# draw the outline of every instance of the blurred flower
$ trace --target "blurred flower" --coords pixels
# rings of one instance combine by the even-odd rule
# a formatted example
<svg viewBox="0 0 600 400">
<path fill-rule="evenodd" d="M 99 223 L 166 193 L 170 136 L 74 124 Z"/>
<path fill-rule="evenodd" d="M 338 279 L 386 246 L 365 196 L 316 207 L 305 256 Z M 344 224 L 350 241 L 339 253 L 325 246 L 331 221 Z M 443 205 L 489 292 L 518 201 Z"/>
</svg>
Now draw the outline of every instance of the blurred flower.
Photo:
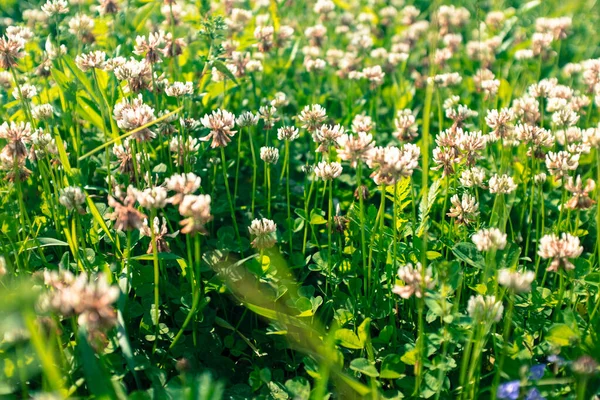
<svg viewBox="0 0 600 400">
<path fill-rule="evenodd" d="M 529 379 L 536 380 L 543 378 L 546 369 L 546 365 L 542 364 L 538 364 L 533 366 L 532 366 L 529 371 Z"/>
<path fill-rule="evenodd" d="M 502 269 L 498 271 L 498 283 L 508 289 L 512 290 L 516 293 L 525 293 L 531 291 L 531 284 L 535 278 L 535 273 L 532 271 L 513 271 L 509 269 Z M 532 366 L 532 374 L 534 370 Z"/>
<path fill-rule="evenodd" d="M 422 298 L 424 289 L 430 289 L 434 286 L 431 268 L 427 268 L 424 272 L 421 264 L 417 263 L 415 267 L 410 263 L 403 266 L 398 269 L 398 278 L 404 282 L 404 286 L 395 285 L 391 291 L 396 294 L 405 299 L 407 299 L 414 295 L 418 298 Z"/>
<path fill-rule="evenodd" d="M 571 368 L 575 374 L 580 375 L 586 375 L 590 376 L 598 374 L 599 370 L 599 365 L 597 361 L 592 357 L 588 355 L 583 355 L 577 359 L 571 364 Z"/>
<path fill-rule="evenodd" d="M 86 201 L 85 195 L 82 190 L 78 187 L 69 186 L 64 188 L 59 191 L 59 203 L 63 206 L 69 211 L 76 210 L 81 214 L 86 213 L 82 206 Z"/>
<path fill-rule="evenodd" d="M 467 309 L 469 316 L 477 322 L 498 322 L 502 318 L 503 306 L 501 302 L 497 302 L 495 296 L 484 296 L 478 295 L 476 296 L 471 296 L 469 300 Z"/>
<path fill-rule="evenodd" d="M 568 209 L 577 210 L 583 210 L 591 208 L 596 202 L 590 198 L 590 192 L 594 191 L 596 187 L 595 182 L 591 179 L 587 179 L 585 187 L 579 174 L 575 180 L 569 176 L 564 184 L 564 188 L 568 191 L 572 193 L 572 196 L 565 205 Z"/>
<path fill-rule="evenodd" d="M 475 245 L 479 251 L 487 251 L 499 249 L 501 250 L 504 249 L 507 243 L 507 235 L 499 230 L 498 228 L 481 229 L 473 235 L 472 240 Z"/>
<path fill-rule="evenodd" d="M 490 193 L 495 193 L 508 194 L 516 190 L 518 186 L 514 182 L 513 178 L 505 174 L 501 176 L 496 174 L 490 178 L 489 183 L 489 187 Z"/>
<path fill-rule="evenodd" d="M 176 194 L 166 200 L 175 205 L 179 204 L 183 199 L 184 195 L 192 194 L 199 189 L 201 182 L 201 178 L 193 173 L 186 173 L 182 174 L 175 174 L 165 180 L 165 186 L 168 190 L 177 192 Z"/>
<path fill-rule="evenodd" d="M 65 14 L 69 12 L 68 2 L 64 0 L 47 0 L 45 4 L 41 8 L 44 13 L 50 17 L 61 14 Z"/>
<path fill-rule="evenodd" d="M 499 385 L 497 391 L 497 399 L 516 400 L 519 398 L 520 390 L 520 380 L 513 380 L 515 381 L 510 381 Z"/>
<path fill-rule="evenodd" d="M 134 207 L 137 195 L 137 191 L 130 185 L 127 190 L 127 194 L 123 197 L 122 202 L 117 201 L 116 199 L 109 195 L 108 198 L 108 205 L 114 208 L 114 212 L 107 214 L 107 217 L 115 221 L 115 229 L 118 231 L 128 231 L 140 229 L 143 224 L 143 220 L 147 218 L 144 214 L 140 212 Z M 121 191 L 117 188 L 115 195 L 117 198 L 121 198 Z"/>
<path fill-rule="evenodd" d="M 194 195 L 188 194 L 183 197 L 183 199 L 179 205 L 179 212 L 182 217 L 187 217 L 179 223 L 182 225 L 181 233 L 194 235 L 196 233 L 206 234 L 207 232 L 204 226 L 213 219 L 211 212 L 211 195 Z"/>
</svg>

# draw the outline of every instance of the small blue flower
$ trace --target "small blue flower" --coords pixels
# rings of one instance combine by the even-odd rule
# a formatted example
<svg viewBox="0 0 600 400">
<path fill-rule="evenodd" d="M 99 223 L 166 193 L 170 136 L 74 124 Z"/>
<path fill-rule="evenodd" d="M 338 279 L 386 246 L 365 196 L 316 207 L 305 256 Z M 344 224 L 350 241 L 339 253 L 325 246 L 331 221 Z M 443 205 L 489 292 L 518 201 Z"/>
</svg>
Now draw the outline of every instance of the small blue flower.
<svg viewBox="0 0 600 400">
<path fill-rule="evenodd" d="M 520 380 L 513 380 L 515 381 L 510 381 L 499 385 L 497 392 L 497 398 L 500 399 L 517 400 L 519 396 L 520 390 Z"/>
<path fill-rule="evenodd" d="M 560 366 L 564 365 L 566 363 L 564 359 L 564 358 L 561 357 L 557 355 L 550 355 L 549 357 L 548 355 L 547 361 L 550 363 L 554 363 Z"/>
<path fill-rule="evenodd" d="M 531 367 L 529 373 L 529 379 L 536 380 L 537 380 L 541 379 L 544 375 L 546 367 L 544 364 L 539 364 Z"/>
<path fill-rule="evenodd" d="M 525 398 L 525 400 L 546 400 L 546 398 L 542 396 L 538 389 L 537 388 L 533 388 L 531 389 L 530 389 Z"/>
</svg>

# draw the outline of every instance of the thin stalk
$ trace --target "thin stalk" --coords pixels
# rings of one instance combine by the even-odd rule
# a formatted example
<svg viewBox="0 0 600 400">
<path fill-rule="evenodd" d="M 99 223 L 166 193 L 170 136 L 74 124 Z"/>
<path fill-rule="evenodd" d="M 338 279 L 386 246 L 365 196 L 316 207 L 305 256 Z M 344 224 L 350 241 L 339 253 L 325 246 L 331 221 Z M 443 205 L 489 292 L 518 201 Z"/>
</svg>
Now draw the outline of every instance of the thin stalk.
<svg viewBox="0 0 600 400">
<path fill-rule="evenodd" d="M 235 210 L 232 198 L 229 184 L 228 179 L 226 167 L 226 159 L 225 154 L 224 147 L 221 147 L 221 155 L 222 169 L 227 195 L 228 201 L 229 203 L 231 216 L 239 246 L 240 246 L 240 252 L 243 256 L 241 237 L 239 231 L 238 226 L 235 215 Z"/>
<path fill-rule="evenodd" d="M 154 224 L 154 218 L 156 215 L 156 211 L 153 209 L 152 214 L 150 221 L 151 227 L 151 235 L 153 256 L 154 278 L 154 315 L 156 327 L 155 328 L 155 338 L 152 351 L 152 354 L 154 354 L 156 350 L 157 346 L 159 330 L 159 281 L 160 277 L 159 274 L 159 265 L 157 244 L 155 231 Z"/>
<path fill-rule="evenodd" d="M 294 223 L 292 219 L 291 213 L 291 209 L 290 180 L 290 147 L 289 142 L 287 139 L 285 142 L 285 162 L 286 184 L 287 213 L 289 235 L 290 257 L 293 253 L 293 237 Z"/>
<path fill-rule="evenodd" d="M 367 297 L 371 283 L 371 269 L 367 268 L 366 253 L 365 225 L 364 207 L 364 203 L 362 183 L 362 162 L 359 160 L 357 168 L 358 191 L 359 203 L 359 207 L 361 239 L 361 254 L 362 258 L 364 295 Z"/>
</svg>

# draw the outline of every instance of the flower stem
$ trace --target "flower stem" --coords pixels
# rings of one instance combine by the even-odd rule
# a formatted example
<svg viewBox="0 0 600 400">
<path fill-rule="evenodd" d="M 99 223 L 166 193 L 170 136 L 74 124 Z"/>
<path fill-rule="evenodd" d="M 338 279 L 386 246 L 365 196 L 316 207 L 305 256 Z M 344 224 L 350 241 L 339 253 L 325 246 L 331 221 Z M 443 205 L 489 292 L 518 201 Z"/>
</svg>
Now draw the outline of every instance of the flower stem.
<svg viewBox="0 0 600 400">
<path fill-rule="evenodd" d="M 231 216 L 239 246 L 240 246 L 240 254 L 244 255 L 243 254 L 241 238 L 239 231 L 237 222 L 235 214 L 235 210 L 232 198 L 229 184 L 228 179 L 226 160 L 225 154 L 224 147 L 221 147 L 221 156 L 223 176 L 227 194 L 228 201 L 230 206 L 230 210 Z"/>
</svg>

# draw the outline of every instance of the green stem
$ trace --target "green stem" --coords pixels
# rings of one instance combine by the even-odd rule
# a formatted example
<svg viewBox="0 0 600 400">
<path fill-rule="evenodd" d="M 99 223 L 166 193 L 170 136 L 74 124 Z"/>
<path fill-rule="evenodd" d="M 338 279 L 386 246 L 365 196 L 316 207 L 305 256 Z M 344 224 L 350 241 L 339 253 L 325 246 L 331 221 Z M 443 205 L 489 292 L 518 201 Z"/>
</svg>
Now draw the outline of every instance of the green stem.
<svg viewBox="0 0 600 400">
<path fill-rule="evenodd" d="M 225 154 L 224 147 L 221 147 L 221 157 L 223 176 L 224 181 L 226 189 L 228 201 L 229 203 L 231 216 L 239 246 L 240 246 L 240 253 L 243 257 L 242 243 L 235 214 L 235 210 L 231 194 L 227 173 L 227 167 Z"/>
</svg>

